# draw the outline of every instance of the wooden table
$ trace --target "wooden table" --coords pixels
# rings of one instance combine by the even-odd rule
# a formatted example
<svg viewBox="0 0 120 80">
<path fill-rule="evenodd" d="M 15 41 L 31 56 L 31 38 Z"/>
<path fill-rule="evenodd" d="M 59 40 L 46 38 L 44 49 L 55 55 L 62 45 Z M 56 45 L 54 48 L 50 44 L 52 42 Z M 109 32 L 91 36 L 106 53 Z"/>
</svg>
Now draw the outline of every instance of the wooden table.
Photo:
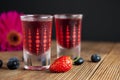
<svg viewBox="0 0 120 80">
<path fill-rule="evenodd" d="M 1 58 L 4 62 L 4 63 L 3 67 L 0 70 L 0 80 L 120 80 L 120 43 L 102 42 L 82 42 L 82 44 L 81 57 L 84 58 L 85 62 L 81 65 L 77 66 L 73 66 L 73 67 L 70 71 L 63 73 L 51 73 L 48 71 L 36 71 L 24 70 L 23 67 L 23 62 L 21 61 L 21 64 L 20 68 L 16 70 L 9 70 L 6 66 L 6 64 L 9 58 L 15 56 L 19 58 L 21 60 L 22 54 L 22 51 L 10 52 L 0 52 L 0 60 Z M 90 60 L 90 56 L 95 53 L 99 53 L 99 54 L 102 58 L 102 60 L 100 62 L 96 63 L 91 62 Z M 52 53 L 53 61 L 56 57 L 56 44 L 54 40 L 52 43 Z"/>
</svg>

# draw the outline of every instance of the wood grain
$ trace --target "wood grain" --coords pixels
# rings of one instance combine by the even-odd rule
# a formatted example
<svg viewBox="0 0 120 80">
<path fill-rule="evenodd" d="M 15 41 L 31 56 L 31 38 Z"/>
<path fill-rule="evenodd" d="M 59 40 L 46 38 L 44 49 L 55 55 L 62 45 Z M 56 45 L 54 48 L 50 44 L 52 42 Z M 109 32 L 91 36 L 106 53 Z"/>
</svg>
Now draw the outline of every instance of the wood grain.
<svg viewBox="0 0 120 80">
<path fill-rule="evenodd" d="M 84 58 L 85 62 L 81 65 L 77 66 L 73 66 L 73 67 L 70 71 L 63 73 L 52 73 L 47 70 L 45 71 L 36 71 L 24 70 L 23 67 L 24 63 L 22 61 L 22 51 L 6 52 L 0 52 L 0 60 L 1 58 L 4 62 L 4 64 L 3 66 L 0 70 L 0 80 L 120 80 L 120 54 L 119 56 L 120 48 L 120 43 L 104 42 L 82 42 L 82 48 L 81 53 L 80 53 L 82 58 Z M 9 70 L 6 66 L 6 64 L 9 58 L 15 56 L 19 58 L 21 62 L 20 68 L 16 70 Z M 90 57 L 90 56 L 95 53 L 99 53 L 99 54 L 102 58 L 102 60 L 100 62 L 96 63 L 91 62 Z M 54 40 L 52 43 L 52 48 L 51 46 L 52 51 L 51 55 L 52 57 L 52 63 L 56 58 L 56 43 Z"/>
<path fill-rule="evenodd" d="M 99 66 L 98 68 L 91 77 L 90 80 L 97 80 L 95 79 L 100 80 L 120 80 L 120 45 L 118 42 L 113 48 L 112 50 L 107 56 L 104 60 Z"/>
</svg>

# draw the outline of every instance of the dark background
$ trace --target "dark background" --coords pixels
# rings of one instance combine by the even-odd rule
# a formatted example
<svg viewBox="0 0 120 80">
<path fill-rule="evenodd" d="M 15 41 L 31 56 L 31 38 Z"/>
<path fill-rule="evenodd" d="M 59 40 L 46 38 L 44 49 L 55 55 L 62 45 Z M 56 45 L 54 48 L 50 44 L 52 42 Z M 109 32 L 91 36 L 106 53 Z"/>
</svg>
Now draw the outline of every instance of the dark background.
<svg viewBox="0 0 120 80">
<path fill-rule="evenodd" d="M 0 13 L 5 11 L 6 12 L 12 10 L 17 10 L 18 12 L 22 12 L 26 14 L 36 14 L 34 13 L 41 14 L 50 14 L 67 13 L 81 13 L 83 14 L 83 18 L 82 35 L 82 40 L 100 41 L 112 41 L 117 42 L 115 41 L 120 41 L 120 27 L 119 23 L 120 11 L 119 6 L 120 8 L 119 0 L 0 0 Z M 55 39 L 55 26 L 53 26 L 53 34 L 52 38 Z"/>
</svg>

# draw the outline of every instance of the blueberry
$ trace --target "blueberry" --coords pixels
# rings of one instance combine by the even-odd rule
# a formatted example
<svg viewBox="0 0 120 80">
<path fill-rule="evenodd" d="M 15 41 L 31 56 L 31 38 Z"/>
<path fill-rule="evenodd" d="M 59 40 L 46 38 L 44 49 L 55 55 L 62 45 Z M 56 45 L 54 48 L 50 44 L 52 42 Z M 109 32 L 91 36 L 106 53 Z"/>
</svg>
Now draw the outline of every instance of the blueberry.
<svg viewBox="0 0 120 80">
<path fill-rule="evenodd" d="M 18 59 L 15 57 L 14 58 L 10 58 L 7 64 L 7 67 L 12 70 L 13 70 L 18 68 L 20 64 Z"/>
<path fill-rule="evenodd" d="M 77 57 L 74 59 L 74 65 L 79 65 L 83 63 L 84 61 L 84 59 L 80 57 L 81 58 Z"/>
<path fill-rule="evenodd" d="M 19 62 L 18 58 L 14 57 L 13 57 L 8 60 L 10 61 L 18 61 Z"/>
<path fill-rule="evenodd" d="M 102 59 L 101 58 L 98 54 L 93 54 L 91 57 L 91 61 L 94 62 L 98 62 Z"/>
<path fill-rule="evenodd" d="M 2 59 L 1 61 L 0 59 L 0 69 L 2 67 L 3 63 Z"/>
</svg>

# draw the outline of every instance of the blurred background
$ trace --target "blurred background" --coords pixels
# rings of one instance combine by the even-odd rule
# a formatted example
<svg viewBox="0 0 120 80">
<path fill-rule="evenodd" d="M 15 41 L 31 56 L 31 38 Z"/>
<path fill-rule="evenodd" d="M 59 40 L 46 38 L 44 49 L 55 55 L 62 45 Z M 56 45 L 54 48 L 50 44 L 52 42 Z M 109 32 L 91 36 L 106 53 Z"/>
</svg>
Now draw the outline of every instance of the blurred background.
<svg viewBox="0 0 120 80">
<path fill-rule="evenodd" d="M 83 14 L 82 34 L 82 40 L 97 41 L 111 41 L 115 42 L 120 41 L 120 26 L 118 21 L 119 21 L 120 10 L 119 9 L 120 5 L 119 4 L 119 0 L 84 0 L 0 0 L 0 13 L 10 11 L 17 11 L 21 13 L 28 14 L 51 14 L 68 13 L 75 13 L 79 14 L 79 13 Z M 55 39 L 55 26 L 53 26 L 53 29 L 52 38 Z"/>
</svg>

